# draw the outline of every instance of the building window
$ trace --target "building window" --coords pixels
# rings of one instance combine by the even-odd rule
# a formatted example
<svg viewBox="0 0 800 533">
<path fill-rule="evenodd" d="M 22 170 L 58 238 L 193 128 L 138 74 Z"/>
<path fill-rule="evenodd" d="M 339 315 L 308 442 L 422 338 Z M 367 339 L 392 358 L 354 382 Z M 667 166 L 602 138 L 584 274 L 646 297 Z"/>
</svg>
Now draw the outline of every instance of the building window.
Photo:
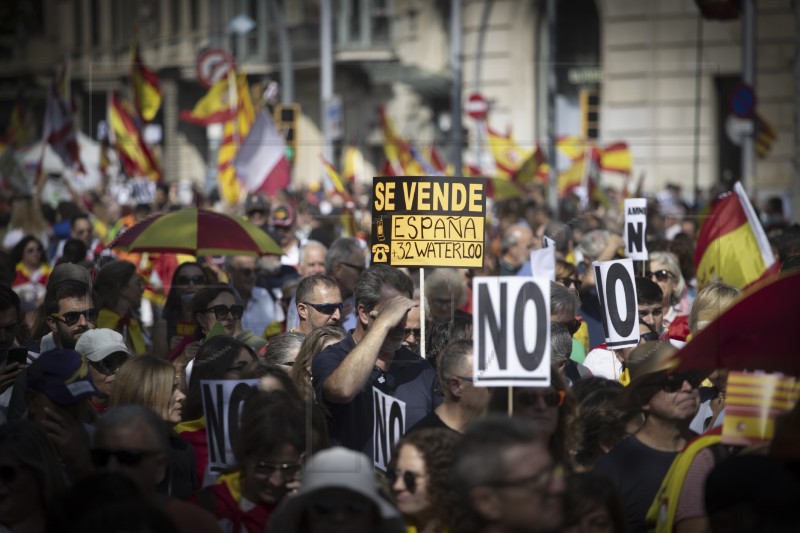
<svg viewBox="0 0 800 533">
<path fill-rule="evenodd" d="M 388 44 L 390 38 L 391 16 L 390 18 L 392 0 L 341 0 L 337 5 L 337 29 L 339 46 L 345 48 L 369 48 L 379 44 Z"/>
</svg>

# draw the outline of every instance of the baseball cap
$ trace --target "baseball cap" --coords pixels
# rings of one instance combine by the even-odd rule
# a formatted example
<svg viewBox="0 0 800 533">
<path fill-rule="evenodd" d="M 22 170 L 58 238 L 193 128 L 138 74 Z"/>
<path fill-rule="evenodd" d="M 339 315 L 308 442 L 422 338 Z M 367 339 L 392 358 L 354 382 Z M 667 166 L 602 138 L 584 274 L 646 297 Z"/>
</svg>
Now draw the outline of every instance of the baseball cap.
<svg viewBox="0 0 800 533">
<path fill-rule="evenodd" d="M 28 380 L 27 388 L 43 393 L 54 403 L 64 406 L 73 404 L 83 398 L 87 398 L 91 396 L 106 397 L 93 384 L 86 359 L 78 352 L 74 350 L 57 348 L 43 353 L 27 368 Z"/>
<path fill-rule="evenodd" d="M 249 213 L 257 211 L 267 212 L 269 207 L 267 202 L 262 196 L 256 195 L 251 195 L 246 198 L 245 204 L 245 212 Z"/>
<path fill-rule="evenodd" d="M 121 334 L 116 331 L 105 328 L 98 328 L 91 330 L 85 331 L 78 340 L 75 348 L 90 361 L 97 362 L 102 360 L 113 353 L 123 352 L 132 357 L 132 355 L 127 347 Z"/>
<path fill-rule="evenodd" d="M 293 208 L 287 205 L 280 205 L 273 210 L 269 221 L 270 225 L 281 227 L 289 227 L 294 224 L 295 216 Z"/>
</svg>

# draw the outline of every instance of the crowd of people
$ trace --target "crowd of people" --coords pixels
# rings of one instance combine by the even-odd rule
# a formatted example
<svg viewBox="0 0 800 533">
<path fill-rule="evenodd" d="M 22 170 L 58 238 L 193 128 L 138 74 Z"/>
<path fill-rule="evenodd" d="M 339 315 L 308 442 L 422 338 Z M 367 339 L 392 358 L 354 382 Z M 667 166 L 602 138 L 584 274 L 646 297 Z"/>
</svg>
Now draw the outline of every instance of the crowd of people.
<svg viewBox="0 0 800 533">
<path fill-rule="evenodd" d="M 779 455 L 771 444 L 752 450 L 723 445 L 719 437 L 726 413 L 726 369 L 670 375 L 669 361 L 676 351 L 743 297 L 739 289 L 718 281 L 698 288 L 693 257 L 698 218 L 674 190 L 650 199 L 647 242 L 651 260 L 636 266 L 639 345 L 618 350 L 607 347 L 592 263 L 624 257 L 619 212 L 605 208 L 580 213 L 565 203 L 558 218 L 552 215 L 541 192 L 491 205 L 483 269 L 406 269 L 370 264 L 368 194 L 356 195 L 356 206 L 302 191 L 271 198 L 250 195 L 237 213 L 268 233 L 282 249 L 282 255 L 203 257 L 123 252 L 107 247 L 112 238 L 148 216 L 181 207 L 169 187 L 160 185 L 152 203 L 121 207 L 100 192 L 80 195 L 53 208 L 33 196 L 7 201 L 0 265 L 0 525 L 9 531 L 301 532 L 346 531 L 420 532 L 521 531 L 616 532 L 663 531 L 800 531 L 800 439 L 797 406 L 775 422 L 782 439 Z M 538 387 L 477 387 L 474 373 L 472 277 L 529 275 L 531 251 L 542 247 L 544 236 L 555 241 L 556 275 L 550 287 L 550 386 Z M 230 445 L 234 463 L 218 470 L 219 454 L 201 383 L 210 380 L 250 383 Z M 375 431 L 377 391 L 404 403 L 404 425 L 386 458 Z M 776 257 L 788 273 L 800 263 L 800 228 L 772 218 L 768 230 Z M 197 206 L 212 207 L 211 201 L 198 195 Z"/>
</svg>

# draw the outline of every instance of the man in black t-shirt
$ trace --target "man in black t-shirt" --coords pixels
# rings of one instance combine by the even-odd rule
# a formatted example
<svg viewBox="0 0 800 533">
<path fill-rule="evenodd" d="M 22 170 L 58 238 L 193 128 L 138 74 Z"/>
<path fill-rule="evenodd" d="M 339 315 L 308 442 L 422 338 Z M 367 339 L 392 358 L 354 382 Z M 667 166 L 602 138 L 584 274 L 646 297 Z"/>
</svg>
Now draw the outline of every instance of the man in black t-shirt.
<svg viewBox="0 0 800 533">
<path fill-rule="evenodd" d="M 594 472 L 608 477 L 617 488 L 623 504 L 626 519 L 632 533 L 646 531 L 645 516 L 662 482 L 674 459 L 694 435 L 688 427 L 699 406 L 699 394 L 697 388 L 703 376 L 698 374 L 664 374 L 670 366 L 669 361 L 676 350 L 665 342 L 650 341 L 640 345 L 628 356 L 627 362 L 632 382 L 623 392 L 620 398 L 626 408 L 641 408 L 646 420 L 637 433 L 619 443 L 595 465 Z"/>
<path fill-rule="evenodd" d="M 339 343 L 326 348 L 312 362 L 312 376 L 317 398 L 321 399 L 331 414 L 329 433 L 334 442 L 372 457 L 374 425 L 373 387 L 405 403 L 405 428 L 411 427 L 433 410 L 438 402 L 434 393 L 435 374 L 431 366 L 421 357 L 402 346 L 408 311 L 418 304 L 412 299 L 413 284 L 410 278 L 393 267 L 378 265 L 370 268 L 361 275 L 355 286 L 356 328 Z"/>
</svg>

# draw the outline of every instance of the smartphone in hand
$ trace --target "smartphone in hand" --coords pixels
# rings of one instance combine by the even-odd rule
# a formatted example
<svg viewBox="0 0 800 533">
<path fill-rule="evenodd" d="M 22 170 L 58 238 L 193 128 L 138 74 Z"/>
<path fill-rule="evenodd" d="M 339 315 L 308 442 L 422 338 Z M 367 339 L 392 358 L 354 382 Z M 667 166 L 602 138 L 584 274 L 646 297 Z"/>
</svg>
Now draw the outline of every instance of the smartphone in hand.
<svg viewBox="0 0 800 533">
<path fill-rule="evenodd" d="M 29 364 L 28 356 L 28 352 L 27 348 L 23 347 L 13 347 L 9 349 L 8 354 L 6 360 L 8 365 L 15 362 L 20 364 L 25 365 Z"/>
</svg>

